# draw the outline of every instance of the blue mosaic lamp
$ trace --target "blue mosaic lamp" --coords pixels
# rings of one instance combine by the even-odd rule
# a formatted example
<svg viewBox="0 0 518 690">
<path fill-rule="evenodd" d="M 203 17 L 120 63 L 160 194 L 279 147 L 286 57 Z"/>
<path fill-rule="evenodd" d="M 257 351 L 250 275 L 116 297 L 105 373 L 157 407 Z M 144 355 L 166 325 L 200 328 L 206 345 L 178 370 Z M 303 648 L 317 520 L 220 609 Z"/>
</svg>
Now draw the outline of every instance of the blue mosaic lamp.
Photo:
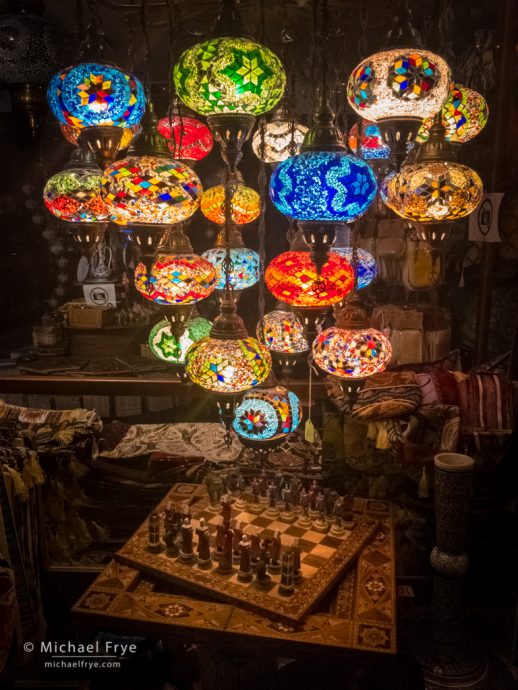
<svg viewBox="0 0 518 690">
<path fill-rule="evenodd" d="M 267 389 L 255 389 L 245 394 L 242 401 L 236 408 L 232 427 L 240 439 L 245 445 L 253 447 L 257 444 L 266 444 L 270 447 L 283 441 L 288 435 L 296 430 L 300 423 L 302 415 L 301 403 L 294 393 L 281 386 Z"/>
<path fill-rule="evenodd" d="M 230 249 L 232 267 L 229 276 L 229 283 L 234 292 L 242 290 L 250 287 L 257 283 L 259 279 L 260 263 L 259 255 L 253 250 L 243 247 L 235 247 Z M 226 250 L 222 247 L 217 247 L 208 250 L 201 255 L 215 267 L 217 276 L 216 281 L 216 289 L 221 290 L 225 289 L 225 279 L 224 262 L 226 255 Z"/>
<path fill-rule="evenodd" d="M 333 247 L 331 251 L 347 259 L 356 270 L 356 289 L 361 289 L 366 287 L 372 283 L 376 277 L 377 273 L 376 261 L 370 252 L 360 248 L 356 249 L 356 257 L 353 258 L 353 247 Z"/>
</svg>

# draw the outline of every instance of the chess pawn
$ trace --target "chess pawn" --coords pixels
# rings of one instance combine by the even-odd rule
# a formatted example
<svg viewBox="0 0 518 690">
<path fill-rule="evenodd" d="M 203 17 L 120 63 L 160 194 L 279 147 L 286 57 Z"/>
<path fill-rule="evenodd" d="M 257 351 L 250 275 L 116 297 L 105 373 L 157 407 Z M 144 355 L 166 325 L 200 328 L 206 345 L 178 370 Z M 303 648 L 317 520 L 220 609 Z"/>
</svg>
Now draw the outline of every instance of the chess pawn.
<svg viewBox="0 0 518 690">
<path fill-rule="evenodd" d="M 270 561 L 268 565 L 268 571 L 273 574 L 279 573 L 281 568 L 280 562 L 281 546 L 281 541 L 280 532 L 276 530 L 270 544 Z"/>
<path fill-rule="evenodd" d="M 251 562 L 251 543 L 247 535 L 245 533 L 239 543 L 240 553 L 239 568 L 237 577 L 240 582 L 250 582 L 253 580 L 253 576 Z"/>
<path fill-rule="evenodd" d="M 299 539 L 295 537 L 292 548 L 293 552 L 293 577 L 295 583 L 299 583 L 302 579 L 301 564 L 301 552 Z"/>
<path fill-rule="evenodd" d="M 193 528 L 188 517 L 185 517 L 181 529 L 181 536 L 180 559 L 185 563 L 190 563 L 197 559 L 193 551 Z"/>
<path fill-rule="evenodd" d="M 162 546 L 160 538 L 160 519 L 159 515 L 156 511 L 152 511 L 149 516 L 148 523 L 148 539 L 147 550 L 153 553 L 158 553 L 162 550 Z"/>
<path fill-rule="evenodd" d="M 294 557 L 293 549 L 290 548 L 282 553 L 281 558 L 281 581 L 278 590 L 279 594 L 283 596 L 291 596 L 294 592 L 294 571 L 293 567 Z"/>
<path fill-rule="evenodd" d="M 259 560 L 257 564 L 256 573 L 256 578 L 254 583 L 258 588 L 263 589 L 269 589 L 271 585 L 271 577 L 266 572 L 266 564 L 264 560 Z"/>
<path fill-rule="evenodd" d="M 210 568 L 212 564 L 210 549 L 210 534 L 204 518 L 201 518 L 198 526 L 196 530 L 198 541 L 197 554 L 198 552 L 198 568 L 205 570 Z"/>
<path fill-rule="evenodd" d="M 260 548 L 260 539 L 258 533 L 253 533 L 250 538 L 251 542 L 251 565 L 253 570 L 255 570 L 257 566 L 259 560 Z"/>
<path fill-rule="evenodd" d="M 233 561 L 240 563 L 240 544 L 243 533 L 240 522 L 236 521 L 233 529 L 234 533 L 233 540 Z"/>
<path fill-rule="evenodd" d="M 219 574 L 227 575 L 233 573 L 233 561 L 232 557 L 233 549 L 233 540 L 234 532 L 232 529 L 228 528 L 225 533 L 225 538 L 223 552 L 219 560 L 219 564 L 216 570 Z"/>
</svg>

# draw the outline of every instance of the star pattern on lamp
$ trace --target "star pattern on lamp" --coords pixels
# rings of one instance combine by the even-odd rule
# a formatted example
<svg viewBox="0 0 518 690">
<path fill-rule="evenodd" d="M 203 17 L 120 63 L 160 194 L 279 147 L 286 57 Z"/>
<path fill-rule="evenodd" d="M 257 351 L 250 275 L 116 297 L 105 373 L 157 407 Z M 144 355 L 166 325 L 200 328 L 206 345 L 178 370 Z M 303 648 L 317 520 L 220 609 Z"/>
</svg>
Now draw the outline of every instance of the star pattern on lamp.
<svg viewBox="0 0 518 690">
<path fill-rule="evenodd" d="M 423 99 L 440 78 L 435 64 L 423 56 L 418 53 L 413 53 L 409 55 L 403 55 L 396 59 L 388 75 L 388 83 L 395 95 L 399 98 L 406 100 L 416 100 Z"/>
<path fill-rule="evenodd" d="M 163 330 L 160 339 L 155 345 L 163 354 L 166 359 L 170 358 L 179 359 L 181 354 L 181 347 L 179 343 L 176 339 L 172 334 L 168 334 Z"/>
<path fill-rule="evenodd" d="M 254 50 L 248 52 L 233 50 L 234 61 L 221 71 L 236 84 L 236 92 L 241 93 L 251 92 L 257 95 L 261 92 L 262 85 L 266 78 L 271 76 L 272 72 L 266 65 L 262 59 L 259 51 Z"/>
<path fill-rule="evenodd" d="M 87 106 L 93 104 L 97 104 L 106 107 L 113 101 L 112 97 L 111 80 L 105 78 L 103 74 L 98 75 L 91 73 L 89 77 L 86 77 L 82 84 L 78 85 L 78 94 L 83 106 Z"/>
</svg>

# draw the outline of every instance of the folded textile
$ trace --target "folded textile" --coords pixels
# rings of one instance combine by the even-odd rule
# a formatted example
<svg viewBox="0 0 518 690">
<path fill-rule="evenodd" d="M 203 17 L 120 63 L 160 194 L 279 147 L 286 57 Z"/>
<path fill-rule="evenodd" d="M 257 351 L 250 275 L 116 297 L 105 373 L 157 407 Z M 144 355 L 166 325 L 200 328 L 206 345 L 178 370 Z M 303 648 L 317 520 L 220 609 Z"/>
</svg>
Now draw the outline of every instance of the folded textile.
<svg viewBox="0 0 518 690">
<path fill-rule="evenodd" d="M 359 394 L 351 412 L 352 416 L 358 419 L 369 421 L 384 419 L 406 415 L 418 408 L 422 400 L 422 395 L 416 375 L 412 372 L 385 372 L 371 376 L 365 383 Z"/>
</svg>

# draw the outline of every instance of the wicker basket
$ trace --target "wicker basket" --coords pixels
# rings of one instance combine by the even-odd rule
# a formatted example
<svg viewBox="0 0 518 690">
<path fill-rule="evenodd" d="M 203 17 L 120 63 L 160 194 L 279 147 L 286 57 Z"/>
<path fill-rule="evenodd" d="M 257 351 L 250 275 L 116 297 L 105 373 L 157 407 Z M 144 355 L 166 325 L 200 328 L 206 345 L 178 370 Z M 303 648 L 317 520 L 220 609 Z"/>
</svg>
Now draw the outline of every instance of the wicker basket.
<svg viewBox="0 0 518 690">
<path fill-rule="evenodd" d="M 87 329 L 98 329 L 106 327 L 112 324 L 114 319 L 114 309 L 111 307 L 91 307 L 86 305 L 84 301 L 78 301 L 67 303 L 68 324 L 70 328 Z"/>
</svg>

